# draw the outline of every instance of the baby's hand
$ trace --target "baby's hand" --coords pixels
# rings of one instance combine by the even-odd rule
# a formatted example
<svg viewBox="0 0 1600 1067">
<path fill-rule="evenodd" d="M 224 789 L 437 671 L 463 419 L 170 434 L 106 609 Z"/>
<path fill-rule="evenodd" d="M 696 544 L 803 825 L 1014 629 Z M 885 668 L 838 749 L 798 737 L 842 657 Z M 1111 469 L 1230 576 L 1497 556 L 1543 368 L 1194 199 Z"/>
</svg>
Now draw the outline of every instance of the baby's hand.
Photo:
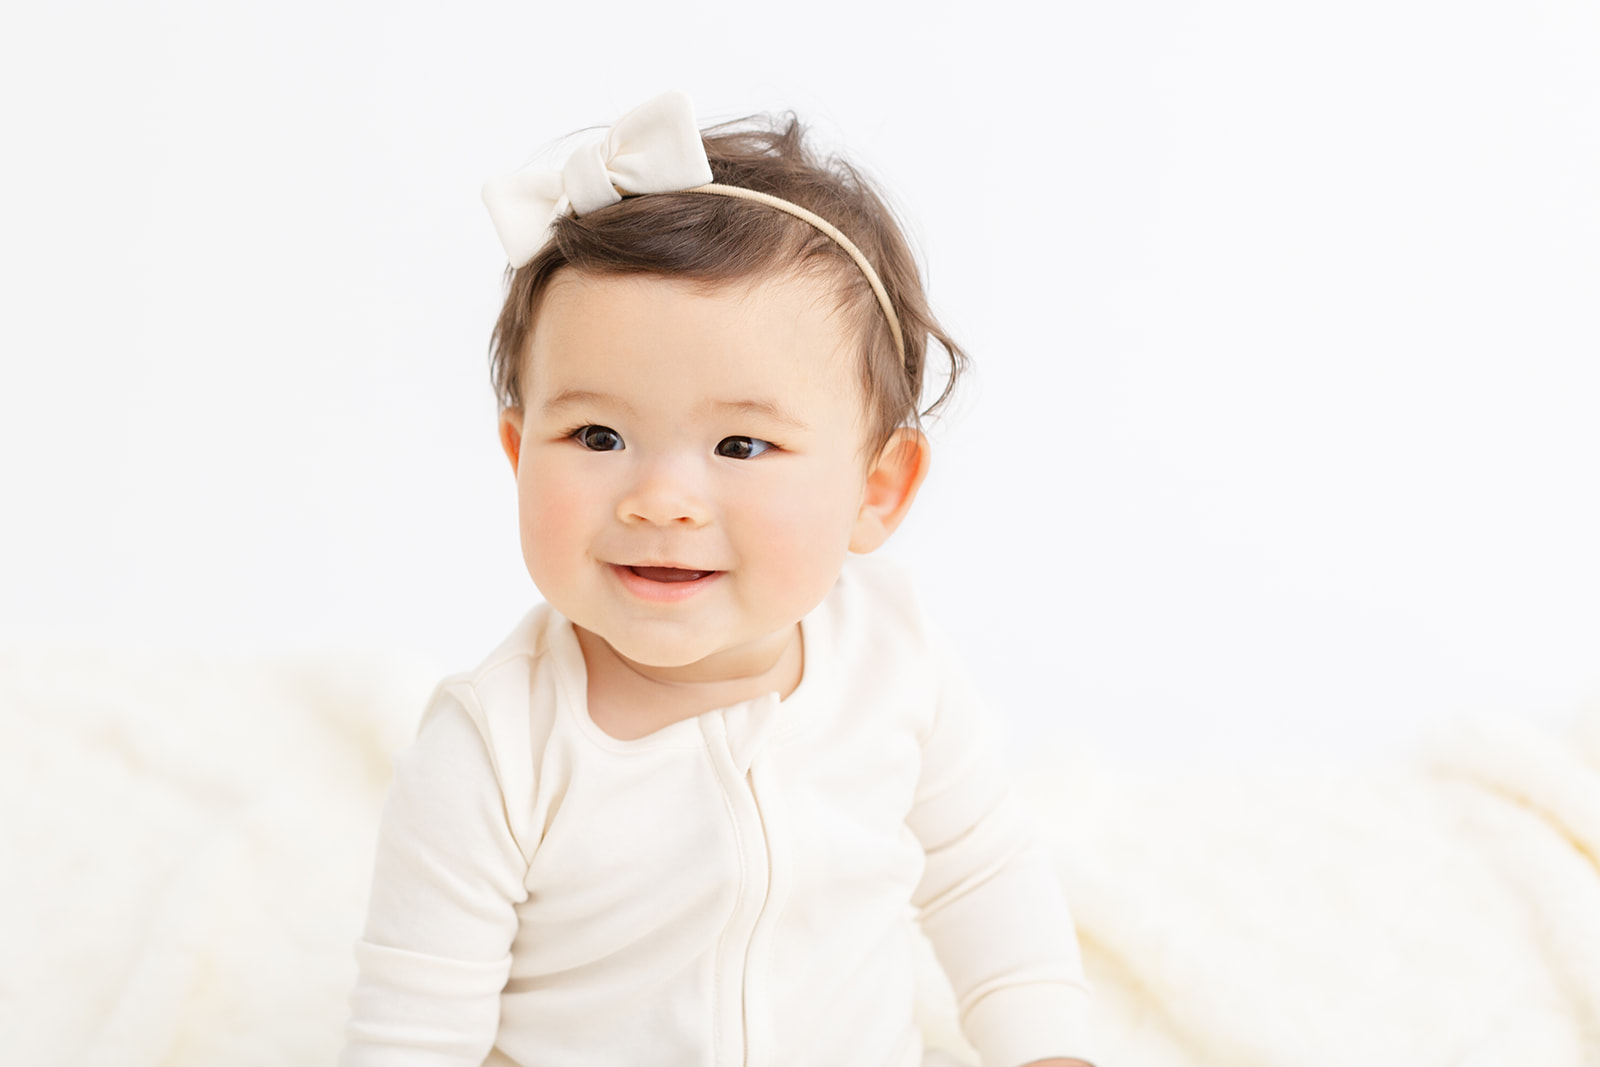
<svg viewBox="0 0 1600 1067">
<path fill-rule="evenodd" d="M 1022 1067 L 1093 1067 L 1093 1065 L 1083 1060 L 1072 1058 L 1053 1058 L 1033 1061 Z"/>
</svg>

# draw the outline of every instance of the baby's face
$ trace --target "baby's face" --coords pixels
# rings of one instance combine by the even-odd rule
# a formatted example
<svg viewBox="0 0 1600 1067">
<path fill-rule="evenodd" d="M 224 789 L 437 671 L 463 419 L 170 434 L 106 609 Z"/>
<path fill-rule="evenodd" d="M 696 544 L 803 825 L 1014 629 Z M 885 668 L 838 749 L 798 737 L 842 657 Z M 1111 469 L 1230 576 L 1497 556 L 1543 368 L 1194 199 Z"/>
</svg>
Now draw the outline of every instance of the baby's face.
<svg viewBox="0 0 1600 1067">
<path fill-rule="evenodd" d="M 828 593 L 849 550 L 875 547 L 869 518 L 863 518 L 867 479 L 855 350 L 830 297 L 810 282 L 786 278 L 708 292 L 656 277 L 592 277 L 565 270 L 552 282 L 541 303 L 526 367 L 521 410 L 506 413 L 502 430 L 516 463 L 523 553 L 532 579 L 552 606 L 635 663 L 657 667 L 701 666 L 700 677 L 739 676 L 759 650 L 783 638 Z"/>
</svg>

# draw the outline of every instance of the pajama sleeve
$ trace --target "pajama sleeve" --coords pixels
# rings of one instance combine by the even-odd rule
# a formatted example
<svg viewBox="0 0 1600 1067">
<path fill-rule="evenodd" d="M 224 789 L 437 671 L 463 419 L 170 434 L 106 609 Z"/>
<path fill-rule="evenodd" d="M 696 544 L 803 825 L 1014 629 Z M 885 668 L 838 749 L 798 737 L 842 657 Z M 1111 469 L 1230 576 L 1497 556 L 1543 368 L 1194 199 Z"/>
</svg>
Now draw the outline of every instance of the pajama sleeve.
<svg viewBox="0 0 1600 1067">
<path fill-rule="evenodd" d="M 382 817 L 367 924 L 356 951 L 359 968 L 341 1067 L 479 1067 L 494 1044 L 499 1023 L 499 997 L 510 969 L 510 947 L 517 929 L 515 905 L 525 899 L 526 860 L 510 827 L 482 716 L 470 687 L 445 685 L 432 698 L 414 745 L 396 755 L 394 780 Z"/>
<path fill-rule="evenodd" d="M 908 824 L 927 852 L 924 875 L 913 898 L 923 927 L 955 991 L 963 1031 L 982 1056 L 984 1067 L 1013 1067 L 1050 1056 L 1089 1059 L 1088 998 L 1074 928 L 1048 855 L 1031 818 L 993 754 L 982 731 L 974 692 L 942 649 L 933 668 L 940 678 L 936 718 L 923 744 L 923 771 Z"/>
</svg>

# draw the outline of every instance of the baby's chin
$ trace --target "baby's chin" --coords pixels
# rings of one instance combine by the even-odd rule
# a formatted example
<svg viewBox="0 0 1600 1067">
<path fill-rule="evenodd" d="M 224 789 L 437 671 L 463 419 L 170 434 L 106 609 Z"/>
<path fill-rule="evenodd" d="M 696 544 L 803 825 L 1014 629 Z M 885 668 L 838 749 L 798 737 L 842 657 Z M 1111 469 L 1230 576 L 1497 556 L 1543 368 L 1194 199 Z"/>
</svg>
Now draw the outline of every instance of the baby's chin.
<svg viewBox="0 0 1600 1067">
<path fill-rule="evenodd" d="M 663 682 L 682 684 L 729 682 L 758 676 L 777 667 L 791 640 L 799 640 L 797 622 L 770 633 L 743 640 L 721 643 L 706 639 L 705 634 L 693 634 L 664 640 L 665 635 L 607 634 L 603 631 L 589 630 L 623 665 L 638 673 Z"/>
</svg>

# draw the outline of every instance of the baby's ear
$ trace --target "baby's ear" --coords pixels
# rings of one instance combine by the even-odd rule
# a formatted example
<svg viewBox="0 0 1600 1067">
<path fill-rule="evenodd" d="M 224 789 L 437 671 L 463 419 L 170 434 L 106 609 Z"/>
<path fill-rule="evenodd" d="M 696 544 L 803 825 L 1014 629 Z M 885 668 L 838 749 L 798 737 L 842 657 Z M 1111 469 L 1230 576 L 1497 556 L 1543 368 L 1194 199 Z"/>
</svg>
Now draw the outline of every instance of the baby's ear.
<svg viewBox="0 0 1600 1067">
<path fill-rule="evenodd" d="M 898 526 L 908 512 L 929 469 L 931 450 L 926 436 L 914 428 L 899 428 L 879 453 L 868 471 L 863 499 L 849 545 L 850 552 L 869 553 L 882 545 Z"/>
<path fill-rule="evenodd" d="M 520 452 L 521 433 L 523 414 L 521 408 L 502 409 L 499 420 L 499 435 L 502 446 L 512 466 L 514 475 L 517 471 Z"/>
</svg>

